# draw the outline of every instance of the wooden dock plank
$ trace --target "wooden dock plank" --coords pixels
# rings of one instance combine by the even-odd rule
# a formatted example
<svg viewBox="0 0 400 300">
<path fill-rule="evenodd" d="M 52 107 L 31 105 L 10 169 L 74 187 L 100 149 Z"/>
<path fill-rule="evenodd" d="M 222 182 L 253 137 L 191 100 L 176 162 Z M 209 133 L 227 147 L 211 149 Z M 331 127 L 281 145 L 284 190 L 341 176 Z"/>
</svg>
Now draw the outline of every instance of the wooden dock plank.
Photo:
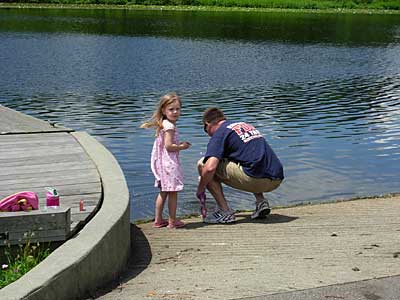
<svg viewBox="0 0 400 300">
<path fill-rule="evenodd" d="M 61 156 L 59 155 L 50 155 L 35 157 L 30 157 L 14 158 L 13 160 L 9 160 L 0 156 L 0 164 L 2 167 L 9 166 L 23 165 L 24 161 L 28 165 L 41 165 L 61 163 L 74 161 L 78 162 L 87 160 L 87 156 L 86 153 L 82 153 L 72 154 L 67 153 Z"/>
<path fill-rule="evenodd" d="M 101 182 L 97 182 L 95 183 L 83 183 L 78 185 L 74 184 L 67 185 L 61 184 L 56 186 L 59 193 L 63 198 L 72 195 L 81 195 L 83 196 L 91 194 L 101 194 Z M 39 198 L 43 198 L 45 194 L 45 190 L 42 185 L 26 185 L 23 183 L 9 187 L 3 187 L 3 189 L 0 189 L 0 197 L 3 198 L 9 195 L 23 190 L 34 191 L 38 194 Z"/>
<path fill-rule="evenodd" d="M 2 212 L 0 220 L 0 243 L 3 244 L 15 245 L 27 241 L 33 242 L 48 239 L 52 241 L 61 241 L 67 239 L 71 230 L 71 212 L 70 208 L 64 207 L 60 207 L 56 209 L 40 210 L 35 210 L 28 212 Z"/>
<path fill-rule="evenodd" d="M 54 132 L 71 131 L 73 130 L 63 127 L 55 127 L 47 122 L 37 119 L 0 105 L 0 120 L 1 118 L 0 127 L 0 133 L 3 134 L 29 133 L 36 132 Z"/>
<path fill-rule="evenodd" d="M 54 134 L 49 134 L 43 135 L 43 133 L 32 133 L 28 131 L 29 135 L 24 135 L 24 138 L 16 140 L 14 136 L 15 135 L 10 134 L 6 135 L 3 135 L 3 139 L 6 143 L 10 144 L 15 142 L 19 144 L 33 143 L 44 144 L 55 142 L 61 143 L 67 141 L 65 137 L 65 135 L 58 135 L 59 132 L 48 132 Z M 3 124 L 0 124 L 0 129 L 2 128 Z M 0 118 L 2 118 L 2 114 L 0 112 Z"/>
<path fill-rule="evenodd" d="M 30 157 L 28 158 L 43 157 L 44 153 L 46 157 L 52 157 L 55 161 L 57 158 L 57 156 L 61 156 L 65 153 L 72 154 L 76 153 L 77 154 L 83 153 L 82 149 L 70 146 L 66 147 L 65 145 L 64 147 L 60 146 L 56 147 L 54 145 L 47 147 L 35 148 L 25 147 L 19 150 L 16 146 L 5 151 L 0 151 L 0 154 L 6 156 L 10 158 L 25 158 Z"/>
<path fill-rule="evenodd" d="M 40 164 L 36 165 L 24 165 L 6 166 L 2 166 L 1 170 L 2 174 L 14 175 L 15 174 L 34 174 L 47 172 L 49 167 L 47 164 Z M 88 162 L 84 161 L 78 162 L 53 163 L 52 163 L 50 168 L 57 170 L 65 170 L 65 169 L 85 172 L 85 170 L 90 170 L 94 169 L 94 166 Z"/>
<path fill-rule="evenodd" d="M 63 183 L 65 184 L 69 183 L 98 182 L 100 178 L 96 178 L 97 173 L 97 169 L 86 169 L 85 172 L 78 172 L 75 170 L 53 170 L 51 169 L 44 172 L 38 172 L 34 174 L 38 177 L 33 178 L 32 173 L 24 174 L 15 174 L 12 176 L 5 174 L 0 175 L 1 185 L 7 185 L 22 182 L 25 184 L 29 184 L 33 182 L 38 182 L 42 183 L 51 182 Z"/>
<path fill-rule="evenodd" d="M 2 138 L 4 145 L 9 146 L 5 148 L 11 148 L 15 145 L 21 146 L 26 145 L 30 145 L 38 147 L 58 145 L 71 146 L 70 142 L 71 138 L 74 139 L 73 136 L 68 135 L 58 134 L 63 132 L 55 132 L 51 133 L 33 133 L 22 135 L 15 134 L 2 135 Z"/>
<path fill-rule="evenodd" d="M 39 205 L 42 210 L 45 206 L 45 199 L 46 187 L 54 187 L 60 195 L 60 202 L 62 206 L 70 207 L 71 213 L 71 233 L 94 213 L 101 202 L 102 196 L 102 189 L 101 180 L 96 167 L 85 151 L 75 138 L 68 133 L 72 130 L 65 128 L 55 127 L 48 123 L 20 113 L 0 105 L 0 164 L 1 168 L 0 175 L 0 199 L 21 191 L 33 191 L 39 196 Z M 85 211 L 79 211 L 79 203 L 83 199 Z M 0 217 L 5 215 L 0 213 Z"/>
</svg>

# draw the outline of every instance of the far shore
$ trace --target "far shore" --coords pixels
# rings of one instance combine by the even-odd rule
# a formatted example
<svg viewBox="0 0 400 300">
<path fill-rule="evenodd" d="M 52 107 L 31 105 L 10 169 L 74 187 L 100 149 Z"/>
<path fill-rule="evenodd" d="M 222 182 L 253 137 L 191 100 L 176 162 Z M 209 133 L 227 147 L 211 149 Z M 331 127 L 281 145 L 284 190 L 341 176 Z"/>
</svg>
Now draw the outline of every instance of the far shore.
<svg viewBox="0 0 400 300">
<path fill-rule="evenodd" d="M 104 9 L 127 10 L 145 10 L 168 11 L 199 11 L 222 12 L 262 12 L 269 13 L 273 12 L 294 13 L 316 13 L 323 14 L 321 13 L 338 14 L 338 13 L 345 14 L 400 14 L 400 10 L 372 9 L 344 9 L 340 8 L 330 9 L 332 8 L 324 9 L 298 9 L 276 8 L 262 8 L 240 7 L 207 6 L 190 6 L 183 5 L 175 6 L 153 5 L 135 5 L 131 4 L 119 5 L 97 4 L 61 4 L 39 3 L 6 3 L 0 2 L 0 9 L 15 8 L 27 9 L 31 8 L 40 9 Z"/>
</svg>

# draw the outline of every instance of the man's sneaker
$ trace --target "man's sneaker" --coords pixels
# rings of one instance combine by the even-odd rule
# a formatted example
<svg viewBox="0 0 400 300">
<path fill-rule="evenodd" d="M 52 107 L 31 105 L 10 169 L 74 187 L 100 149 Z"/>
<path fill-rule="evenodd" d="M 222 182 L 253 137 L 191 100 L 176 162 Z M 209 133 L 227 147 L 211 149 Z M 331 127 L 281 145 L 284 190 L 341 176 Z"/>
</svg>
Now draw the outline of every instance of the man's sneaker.
<svg viewBox="0 0 400 300">
<path fill-rule="evenodd" d="M 218 210 L 209 215 L 205 218 L 203 220 L 204 223 L 214 224 L 221 223 L 230 223 L 235 222 L 235 216 L 234 212 L 224 212 L 222 209 Z"/>
<path fill-rule="evenodd" d="M 251 218 L 254 219 L 261 218 L 259 219 L 264 218 L 269 214 L 271 210 L 269 204 L 267 200 L 264 200 L 256 204 L 256 210 L 252 213 Z"/>
</svg>

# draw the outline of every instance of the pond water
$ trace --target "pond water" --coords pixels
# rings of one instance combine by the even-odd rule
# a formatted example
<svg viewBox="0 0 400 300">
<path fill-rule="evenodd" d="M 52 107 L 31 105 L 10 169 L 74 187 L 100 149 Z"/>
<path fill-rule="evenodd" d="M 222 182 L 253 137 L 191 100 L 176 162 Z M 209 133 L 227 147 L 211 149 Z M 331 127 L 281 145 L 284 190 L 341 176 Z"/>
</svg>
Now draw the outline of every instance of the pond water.
<svg viewBox="0 0 400 300">
<path fill-rule="evenodd" d="M 154 179 L 149 166 L 150 154 L 153 141 L 153 131 L 138 128 L 151 114 L 159 97 L 170 91 L 178 92 L 184 101 L 183 113 L 178 123 L 181 137 L 194 145 L 180 154 L 185 176 L 185 189 L 179 196 L 179 215 L 198 212 L 198 205 L 194 195 L 197 183 L 196 162 L 205 151 L 208 138 L 202 131 L 201 114 L 208 106 L 218 106 L 225 111 L 229 119 L 245 120 L 255 125 L 271 144 L 284 164 L 286 178 L 283 185 L 268 196 L 273 206 L 312 203 L 399 192 L 400 156 L 400 23 L 399 15 L 231 12 L 197 12 L 54 9 L 0 9 L 0 103 L 16 110 L 78 130 L 85 130 L 105 145 L 117 158 L 125 174 L 131 195 L 131 220 L 152 217 L 157 190 L 153 186 Z M 234 209 L 252 209 L 255 203 L 251 195 L 227 188 L 226 195 Z"/>
</svg>

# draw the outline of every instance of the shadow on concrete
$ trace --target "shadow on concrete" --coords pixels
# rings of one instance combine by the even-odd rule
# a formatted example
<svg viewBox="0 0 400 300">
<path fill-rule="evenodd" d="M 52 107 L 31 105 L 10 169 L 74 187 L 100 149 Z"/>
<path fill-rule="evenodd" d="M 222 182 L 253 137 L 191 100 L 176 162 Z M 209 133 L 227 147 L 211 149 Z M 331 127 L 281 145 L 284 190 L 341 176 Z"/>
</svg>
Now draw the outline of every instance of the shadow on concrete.
<svg viewBox="0 0 400 300">
<path fill-rule="evenodd" d="M 236 216 L 238 219 L 236 223 L 261 223 L 270 224 L 283 223 L 287 223 L 295 220 L 299 218 L 298 217 L 276 214 L 273 213 L 261 219 L 251 219 L 251 215 L 238 213 L 237 212 Z"/>
<path fill-rule="evenodd" d="M 133 224 L 131 224 L 131 251 L 130 258 L 124 271 L 119 277 L 118 280 L 110 283 L 106 286 L 96 291 L 93 299 L 100 297 L 115 289 L 122 289 L 123 284 L 135 277 L 145 270 L 149 264 L 152 258 L 152 254 L 150 245 L 146 237 L 140 228 Z"/>
<path fill-rule="evenodd" d="M 246 223 L 255 223 L 268 224 L 285 223 L 293 221 L 299 218 L 297 217 L 278 214 L 271 214 L 266 217 L 267 218 L 259 219 L 251 219 L 250 215 L 247 213 L 236 213 L 236 222 L 228 224 L 225 225 L 230 226 L 234 226 L 235 224 Z M 208 224 L 201 222 L 193 222 L 195 223 L 190 223 L 181 229 L 179 230 L 189 230 L 199 228 L 206 226 L 211 226 L 215 224 Z"/>
<path fill-rule="evenodd" d="M 127 281 L 135 277 L 139 274 L 145 269 L 146 269 L 150 262 L 152 258 L 152 254 L 150 245 L 146 237 L 140 228 L 133 224 L 131 224 L 131 254 L 130 259 L 128 263 L 127 270 L 123 273 L 122 278 L 123 282 Z"/>
</svg>

